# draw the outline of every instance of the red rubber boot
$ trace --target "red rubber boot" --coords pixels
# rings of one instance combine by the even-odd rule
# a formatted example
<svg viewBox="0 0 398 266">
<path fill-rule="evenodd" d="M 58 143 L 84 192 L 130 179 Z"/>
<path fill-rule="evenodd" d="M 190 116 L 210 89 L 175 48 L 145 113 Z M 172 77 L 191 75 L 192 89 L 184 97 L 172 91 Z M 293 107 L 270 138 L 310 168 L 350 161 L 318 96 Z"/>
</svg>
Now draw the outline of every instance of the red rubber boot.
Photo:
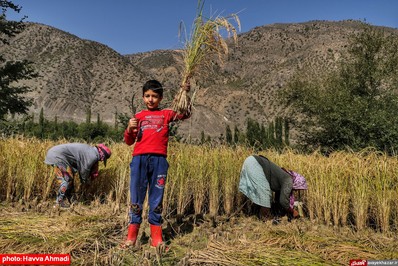
<svg viewBox="0 0 398 266">
<path fill-rule="evenodd" d="M 150 224 L 151 238 L 151 246 L 156 247 L 163 243 L 162 236 L 162 227 L 159 225 L 154 225 Z"/>
<path fill-rule="evenodd" d="M 121 245 L 122 248 L 126 248 L 130 246 L 134 246 L 136 242 L 138 233 L 139 232 L 140 224 L 129 224 L 128 229 L 128 233 L 126 241 Z"/>
</svg>

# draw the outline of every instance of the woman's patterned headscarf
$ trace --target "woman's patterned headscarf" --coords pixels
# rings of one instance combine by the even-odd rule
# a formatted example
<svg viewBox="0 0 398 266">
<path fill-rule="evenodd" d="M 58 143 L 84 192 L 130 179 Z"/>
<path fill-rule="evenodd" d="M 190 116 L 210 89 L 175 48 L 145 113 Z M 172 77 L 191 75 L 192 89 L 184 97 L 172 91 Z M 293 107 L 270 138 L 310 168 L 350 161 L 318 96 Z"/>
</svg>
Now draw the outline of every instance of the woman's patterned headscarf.
<svg viewBox="0 0 398 266">
<path fill-rule="evenodd" d="M 290 208 L 293 208 L 295 200 L 293 190 L 307 190 L 308 188 L 308 186 L 305 177 L 296 172 L 295 172 L 291 170 L 286 170 L 286 172 L 288 172 L 292 178 L 293 182 L 293 186 L 292 191 L 290 195 Z"/>
<path fill-rule="evenodd" d="M 292 176 L 293 182 L 293 190 L 307 190 L 308 188 L 308 186 L 305 177 L 296 172 L 292 171 L 293 170 L 288 170 L 288 173 Z"/>
<path fill-rule="evenodd" d="M 111 156 L 111 150 L 105 145 L 101 143 L 96 146 L 99 153 L 100 159 L 100 161 L 103 161 L 105 166 L 106 166 L 107 159 Z"/>
</svg>

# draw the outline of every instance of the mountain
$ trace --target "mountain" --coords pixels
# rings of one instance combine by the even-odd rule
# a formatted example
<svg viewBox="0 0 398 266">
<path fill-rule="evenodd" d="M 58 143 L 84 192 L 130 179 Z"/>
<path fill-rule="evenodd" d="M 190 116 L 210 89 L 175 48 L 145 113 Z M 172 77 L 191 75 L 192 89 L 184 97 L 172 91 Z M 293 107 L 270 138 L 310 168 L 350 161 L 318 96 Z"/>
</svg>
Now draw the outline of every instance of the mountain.
<svg viewBox="0 0 398 266">
<path fill-rule="evenodd" d="M 43 24 L 28 23 L 25 31 L 13 38 L 9 45 L 0 46 L 0 52 L 6 59 L 13 60 L 27 59 L 33 62 L 41 77 L 26 82 L 33 90 L 28 96 L 35 100 L 30 112 L 38 114 L 43 107 L 45 118 L 52 120 L 57 116 L 58 120 L 73 120 L 79 122 L 85 121 L 88 109 L 94 118 L 98 113 L 104 122 L 114 123 L 116 113 L 132 113 L 131 103 L 133 95 L 134 107 L 138 110 L 142 108 L 141 89 L 144 82 L 149 79 L 157 79 L 164 85 L 165 91 L 164 107 L 168 106 L 180 83 L 182 64 L 182 51 L 174 50 L 158 50 L 145 53 L 122 55 L 101 43 L 81 39 L 74 35 Z M 225 133 L 226 125 L 237 126 L 244 132 L 246 119 L 250 117 L 261 123 L 267 123 L 279 115 L 284 115 L 284 111 L 275 100 L 276 93 L 282 88 L 299 67 L 310 66 L 322 71 L 333 68 L 347 47 L 349 35 L 361 29 L 362 22 L 350 20 L 344 21 L 313 21 L 302 23 L 274 24 L 257 27 L 239 35 L 237 46 L 229 41 L 229 54 L 223 65 L 216 63 L 211 71 L 207 71 L 205 76 L 195 77 L 192 83 L 192 91 L 195 91 L 193 117 L 180 125 L 179 134 L 198 138 L 202 132 L 213 138 Z"/>
</svg>

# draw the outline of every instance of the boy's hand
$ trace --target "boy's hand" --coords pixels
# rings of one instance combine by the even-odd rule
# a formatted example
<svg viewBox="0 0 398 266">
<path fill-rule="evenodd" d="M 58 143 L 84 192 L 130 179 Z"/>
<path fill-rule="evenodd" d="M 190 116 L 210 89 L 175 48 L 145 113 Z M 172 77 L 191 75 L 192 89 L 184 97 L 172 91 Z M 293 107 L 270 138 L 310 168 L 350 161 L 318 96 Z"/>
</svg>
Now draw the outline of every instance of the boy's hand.
<svg viewBox="0 0 398 266">
<path fill-rule="evenodd" d="M 137 132 L 138 122 L 138 120 L 134 117 L 130 118 L 130 119 L 128 123 L 128 127 L 127 128 L 128 132 Z"/>
<path fill-rule="evenodd" d="M 183 85 L 181 85 L 181 88 L 187 92 L 189 92 L 191 87 L 190 84 L 190 82 L 188 81 Z"/>
</svg>

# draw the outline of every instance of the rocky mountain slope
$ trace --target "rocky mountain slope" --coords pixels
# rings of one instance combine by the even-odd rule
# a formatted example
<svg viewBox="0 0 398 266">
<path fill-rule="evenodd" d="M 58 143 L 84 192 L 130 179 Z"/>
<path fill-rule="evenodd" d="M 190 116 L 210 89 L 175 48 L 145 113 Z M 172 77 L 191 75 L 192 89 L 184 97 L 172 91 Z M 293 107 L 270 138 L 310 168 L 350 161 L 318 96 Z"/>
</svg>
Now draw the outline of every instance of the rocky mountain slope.
<svg viewBox="0 0 398 266">
<path fill-rule="evenodd" d="M 25 82 L 34 90 L 28 95 L 35 100 L 30 112 L 38 114 L 43 107 L 45 117 L 51 120 L 57 116 L 58 120 L 74 120 L 79 122 L 85 120 L 87 110 L 91 110 L 93 118 L 98 113 L 103 121 L 113 124 L 116 113 L 131 113 L 131 99 L 134 95 L 134 106 L 141 109 L 141 87 L 147 79 L 158 79 L 166 88 L 164 106 L 169 104 L 180 82 L 182 63 L 182 51 L 161 50 L 129 55 L 121 55 L 105 45 L 95 42 L 81 39 L 73 35 L 45 25 L 32 23 L 27 25 L 26 30 L 14 38 L 9 45 L 0 47 L 0 53 L 10 60 L 18 60 L 27 59 L 33 62 L 41 77 Z M 361 22 L 355 21 L 311 21 L 306 23 L 288 24 L 275 24 L 258 27 L 239 35 L 237 47 L 230 43 L 230 53 L 224 65 L 216 64 L 211 71 L 206 71 L 207 75 L 196 78 L 192 85 L 195 96 L 193 118 L 180 124 L 180 134 L 184 135 L 188 134 L 194 138 L 200 136 L 202 131 L 213 138 L 224 134 L 227 123 L 232 128 L 236 125 L 244 131 L 246 118 L 251 118 L 262 123 L 268 122 L 278 115 L 283 115 L 283 110 L 275 101 L 276 92 L 282 88 L 297 69 L 305 65 L 324 71 L 334 66 L 347 46 L 349 35 L 361 28 Z"/>
</svg>

